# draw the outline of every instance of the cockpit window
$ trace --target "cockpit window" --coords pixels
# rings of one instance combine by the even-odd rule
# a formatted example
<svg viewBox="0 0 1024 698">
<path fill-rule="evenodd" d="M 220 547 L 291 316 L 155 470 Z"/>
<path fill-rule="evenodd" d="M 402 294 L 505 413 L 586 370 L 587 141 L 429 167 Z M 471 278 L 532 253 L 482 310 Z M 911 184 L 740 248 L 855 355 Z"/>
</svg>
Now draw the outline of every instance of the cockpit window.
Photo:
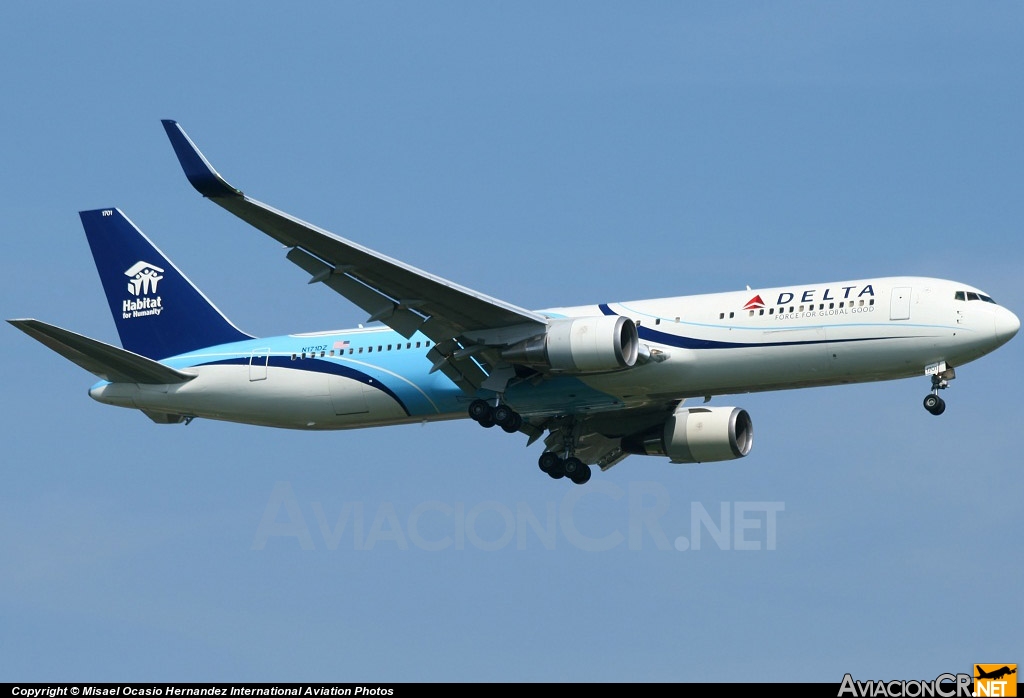
<svg viewBox="0 0 1024 698">
<path fill-rule="evenodd" d="M 962 301 L 981 301 L 993 304 L 998 304 L 991 297 L 981 293 L 975 292 L 956 291 L 955 294 L 955 300 Z"/>
</svg>

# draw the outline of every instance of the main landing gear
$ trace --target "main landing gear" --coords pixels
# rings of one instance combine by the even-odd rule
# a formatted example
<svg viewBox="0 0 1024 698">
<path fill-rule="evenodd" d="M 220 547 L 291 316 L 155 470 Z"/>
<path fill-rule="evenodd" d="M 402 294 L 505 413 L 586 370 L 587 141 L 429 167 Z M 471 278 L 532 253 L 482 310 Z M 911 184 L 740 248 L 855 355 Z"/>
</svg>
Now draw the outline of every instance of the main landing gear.
<svg viewBox="0 0 1024 698">
<path fill-rule="evenodd" d="M 470 417 L 483 427 L 490 428 L 496 425 L 500 427 L 507 433 L 516 433 L 523 425 L 523 420 L 521 416 L 507 405 L 499 404 L 492 406 L 482 399 L 476 399 L 470 405 L 468 411 Z"/>
<path fill-rule="evenodd" d="M 581 485 L 589 481 L 592 473 L 591 467 L 574 457 L 562 458 L 552 451 L 546 451 L 539 457 L 539 465 L 540 469 L 554 479 L 565 477 L 569 478 L 574 484 Z"/>
<path fill-rule="evenodd" d="M 924 398 L 923 403 L 925 409 L 933 415 L 937 416 L 942 414 L 946 409 L 945 401 L 939 396 L 938 391 L 947 388 L 949 380 L 955 379 L 955 370 L 947 367 L 944 361 L 939 363 L 931 365 L 926 368 L 926 375 L 930 375 L 932 386 L 932 392 Z"/>
<path fill-rule="evenodd" d="M 524 422 L 522 417 L 510 407 L 499 402 L 493 406 L 483 399 L 476 399 L 469 404 L 468 413 L 472 419 L 485 428 L 500 426 L 506 433 L 515 433 L 523 426 Z M 563 458 L 553 451 L 546 451 L 540 455 L 539 468 L 554 479 L 567 478 L 577 485 L 582 485 L 590 480 L 592 473 L 590 466 L 579 459 L 570 455 L 574 449 L 566 448 L 567 457 Z M 575 445 L 575 440 L 570 441 Z"/>
</svg>

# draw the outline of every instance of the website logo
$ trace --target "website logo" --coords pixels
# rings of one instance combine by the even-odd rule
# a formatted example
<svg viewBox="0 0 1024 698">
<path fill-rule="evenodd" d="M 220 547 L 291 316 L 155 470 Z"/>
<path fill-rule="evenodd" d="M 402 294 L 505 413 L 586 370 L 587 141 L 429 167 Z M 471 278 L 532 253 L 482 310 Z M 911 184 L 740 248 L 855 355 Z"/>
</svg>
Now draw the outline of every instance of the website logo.
<svg viewBox="0 0 1024 698">
<path fill-rule="evenodd" d="M 974 664 L 974 697 L 988 697 L 992 696 L 1008 697 L 1017 695 L 1017 664 Z"/>
<path fill-rule="evenodd" d="M 154 265 L 141 261 L 139 261 L 123 273 L 130 279 L 127 286 L 130 293 L 137 297 L 141 295 L 148 295 L 152 293 L 156 293 L 159 281 L 163 279 L 162 274 L 165 270 Z"/>
</svg>

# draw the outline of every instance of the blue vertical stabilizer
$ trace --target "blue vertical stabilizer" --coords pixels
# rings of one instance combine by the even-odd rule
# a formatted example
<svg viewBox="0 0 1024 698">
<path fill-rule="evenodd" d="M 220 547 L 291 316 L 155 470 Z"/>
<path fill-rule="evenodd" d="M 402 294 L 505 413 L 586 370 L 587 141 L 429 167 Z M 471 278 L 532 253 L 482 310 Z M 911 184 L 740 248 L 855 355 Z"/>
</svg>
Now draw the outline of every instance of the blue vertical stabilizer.
<svg viewBox="0 0 1024 698">
<path fill-rule="evenodd" d="M 160 359 L 215 345 L 253 338 L 235 327 L 149 239 L 117 208 L 79 212 L 123 347 L 129 351 L 154 359 Z"/>
</svg>

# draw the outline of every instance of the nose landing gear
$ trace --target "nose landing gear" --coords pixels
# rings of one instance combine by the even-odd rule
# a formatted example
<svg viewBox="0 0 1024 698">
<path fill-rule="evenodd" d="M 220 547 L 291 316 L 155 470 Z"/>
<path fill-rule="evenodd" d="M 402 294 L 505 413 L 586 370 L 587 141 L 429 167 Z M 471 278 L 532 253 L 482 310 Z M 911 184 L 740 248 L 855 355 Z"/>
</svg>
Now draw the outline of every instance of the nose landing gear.
<svg viewBox="0 0 1024 698">
<path fill-rule="evenodd" d="M 955 371 L 943 361 L 928 366 L 925 370 L 925 374 L 931 376 L 932 392 L 924 398 L 923 405 L 926 410 L 933 415 L 937 416 L 942 414 L 946 409 L 945 401 L 939 396 L 938 391 L 947 388 L 949 380 L 955 379 Z"/>
</svg>

